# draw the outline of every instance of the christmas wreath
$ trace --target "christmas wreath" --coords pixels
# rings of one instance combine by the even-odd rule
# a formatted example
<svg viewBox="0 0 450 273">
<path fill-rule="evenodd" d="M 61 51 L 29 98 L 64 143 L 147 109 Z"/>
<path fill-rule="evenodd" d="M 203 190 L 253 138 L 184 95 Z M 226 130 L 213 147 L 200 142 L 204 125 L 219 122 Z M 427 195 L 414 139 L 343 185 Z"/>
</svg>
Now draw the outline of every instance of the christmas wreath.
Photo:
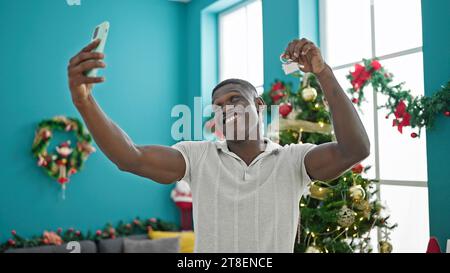
<svg viewBox="0 0 450 273">
<path fill-rule="evenodd" d="M 443 113 L 446 117 L 450 117 L 450 81 L 438 91 L 430 97 L 426 96 L 415 97 L 411 95 L 410 90 L 405 90 L 404 83 L 393 85 L 393 74 L 388 72 L 380 63 L 377 59 L 363 59 L 363 65 L 356 64 L 353 71 L 346 76 L 353 86 L 346 91 L 353 97 L 352 102 L 360 107 L 365 98 L 364 89 L 370 83 L 375 91 L 388 96 L 387 102 L 383 105 L 378 107 L 379 109 L 384 108 L 388 109 L 387 120 L 393 113 L 394 117 L 393 122 L 393 127 L 397 127 L 399 132 L 403 134 L 403 127 L 411 126 L 413 128 L 418 128 L 418 131 L 411 134 L 412 139 L 420 136 L 421 128 L 431 129 L 437 116 Z"/>
<path fill-rule="evenodd" d="M 49 176 L 57 180 L 64 190 L 69 180 L 70 176 L 76 173 L 80 170 L 90 154 L 94 152 L 95 148 L 91 145 L 92 141 L 92 137 L 85 129 L 83 125 L 78 119 L 61 116 L 57 116 L 51 119 L 44 120 L 39 123 L 35 133 L 35 137 L 32 146 L 32 154 L 36 157 L 38 166 L 42 167 Z M 77 142 L 73 147 L 69 140 L 61 143 L 55 148 L 56 153 L 49 153 L 48 148 L 53 135 L 54 130 L 69 132 L 74 132 Z"/>
</svg>

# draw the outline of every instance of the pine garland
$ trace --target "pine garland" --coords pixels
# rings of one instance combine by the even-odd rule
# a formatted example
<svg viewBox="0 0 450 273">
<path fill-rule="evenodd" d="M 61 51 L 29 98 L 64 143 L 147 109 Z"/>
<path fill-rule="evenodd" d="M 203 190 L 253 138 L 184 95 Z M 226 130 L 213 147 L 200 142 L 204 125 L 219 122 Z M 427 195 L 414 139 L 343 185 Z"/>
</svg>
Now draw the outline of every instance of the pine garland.
<svg viewBox="0 0 450 273">
<path fill-rule="evenodd" d="M 40 236 L 34 236 L 31 238 L 26 238 L 21 236 L 14 230 L 11 232 L 12 238 L 0 245 L 0 252 L 3 252 L 9 249 L 34 247 L 50 245 L 60 245 L 72 241 L 79 241 L 88 240 L 97 241 L 103 239 L 113 239 L 132 235 L 145 234 L 150 230 L 165 231 L 178 231 L 179 229 L 177 225 L 154 218 L 150 218 L 146 220 L 142 220 L 138 217 L 131 222 L 120 221 L 115 227 L 110 223 L 106 224 L 103 229 L 96 230 L 95 232 L 89 231 L 85 234 L 79 230 L 72 228 L 65 230 L 59 228 L 55 231 L 48 232 L 46 231 Z"/>
<path fill-rule="evenodd" d="M 394 114 L 393 126 L 398 128 L 399 133 L 403 133 L 403 127 L 411 126 L 413 129 L 417 127 L 418 131 L 411 134 L 413 138 L 419 137 L 423 128 L 432 129 L 437 116 L 443 114 L 450 118 L 450 81 L 430 97 L 426 96 L 413 97 L 410 90 L 405 89 L 404 84 L 406 83 L 392 84 L 394 75 L 386 70 L 377 59 L 363 59 L 363 65 L 356 64 L 354 70 L 346 76 L 353 86 L 346 91 L 353 97 L 352 102 L 360 107 L 365 100 L 364 88 L 371 84 L 375 92 L 388 96 L 387 102 L 383 105 L 379 106 L 378 109 L 385 108 L 388 112 L 385 119 L 387 119 Z"/>
</svg>

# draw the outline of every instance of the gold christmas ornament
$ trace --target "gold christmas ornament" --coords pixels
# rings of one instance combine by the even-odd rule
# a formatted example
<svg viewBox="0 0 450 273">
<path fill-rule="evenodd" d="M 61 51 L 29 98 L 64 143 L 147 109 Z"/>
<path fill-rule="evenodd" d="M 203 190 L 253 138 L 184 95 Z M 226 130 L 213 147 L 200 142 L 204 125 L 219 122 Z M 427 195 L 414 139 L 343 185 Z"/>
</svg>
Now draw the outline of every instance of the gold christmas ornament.
<svg viewBox="0 0 450 273">
<path fill-rule="evenodd" d="M 330 189 L 327 188 L 321 187 L 316 183 L 312 183 L 310 187 L 310 196 L 315 199 L 320 200 L 325 200 L 330 192 L 331 192 Z"/>
<path fill-rule="evenodd" d="M 353 207 L 360 211 L 363 211 L 368 209 L 369 208 L 370 210 L 370 203 L 368 202 L 369 201 L 364 199 L 359 201 L 354 202 L 354 203 Z"/>
<path fill-rule="evenodd" d="M 314 245 L 310 246 L 309 245 L 305 251 L 305 253 L 322 253 L 322 252 L 320 248 Z"/>
<path fill-rule="evenodd" d="M 349 190 L 350 196 L 354 202 L 356 202 L 364 199 L 366 195 L 366 193 L 364 189 L 361 185 L 353 185 Z"/>
<path fill-rule="evenodd" d="M 310 86 L 308 86 L 302 90 L 302 97 L 305 101 L 310 102 L 315 101 L 317 97 L 317 90 L 314 88 Z"/>
<path fill-rule="evenodd" d="M 362 212 L 362 216 L 368 219 L 370 218 L 371 214 L 371 208 L 370 204 L 368 200 L 362 199 L 364 200 L 356 201 L 353 205 L 353 207 L 358 210 Z"/>
<path fill-rule="evenodd" d="M 347 207 L 348 206 L 344 205 L 337 214 L 338 220 L 337 218 L 337 222 L 340 226 L 347 227 L 351 226 L 354 223 L 355 219 L 355 212 Z"/>
<path fill-rule="evenodd" d="M 380 253 L 391 253 L 393 249 L 392 245 L 389 242 L 385 241 L 380 241 L 379 244 L 379 249 Z"/>
</svg>

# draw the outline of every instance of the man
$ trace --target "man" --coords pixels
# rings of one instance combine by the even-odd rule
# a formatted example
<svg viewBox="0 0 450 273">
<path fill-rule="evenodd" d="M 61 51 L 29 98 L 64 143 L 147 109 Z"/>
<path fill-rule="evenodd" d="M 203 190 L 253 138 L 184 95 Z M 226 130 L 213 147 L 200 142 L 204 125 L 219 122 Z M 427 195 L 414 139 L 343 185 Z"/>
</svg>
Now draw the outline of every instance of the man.
<svg viewBox="0 0 450 273">
<path fill-rule="evenodd" d="M 226 141 L 216 142 L 181 142 L 171 147 L 157 146 L 137 146 L 98 106 L 91 93 L 93 85 L 105 81 L 102 77 L 89 78 L 84 75 L 85 71 L 95 68 L 104 68 L 103 54 L 90 52 L 98 45 L 98 41 L 92 43 L 71 59 L 68 67 L 69 83 L 73 102 L 83 118 L 100 149 L 121 169 L 166 185 L 183 179 L 190 184 L 193 194 L 193 213 L 196 236 L 195 252 L 292 252 L 299 215 L 298 202 L 311 180 L 327 180 L 334 179 L 369 155 L 370 147 L 368 136 L 352 104 L 338 83 L 331 69 L 324 61 L 319 49 L 310 41 L 303 39 L 291 41 L 285 52 L 285 57 L 299 63 L 303 72 L 312 72 L 317 76 L 329 105 L 337 141 L 321 145 L 305 144 L 294 144 L 282 147 L 261 136 L 259 127 L 252 119 L 264 103 L 252 85 L 242 80 L 229 80 L 221 83 L 213 90 L 213 104 L 219 109 L 224 109 L 223 113 L 215 116 L 216 126 L 222 125 Z M 244 139 L 237 139 L 238 132 L 242 132 L 242 126 L 237 126 L 236 116 L 245 117 Z M 251 110 L 244 113 L 228 110 L 229 106 L 241 106 Z"/>
</svg>

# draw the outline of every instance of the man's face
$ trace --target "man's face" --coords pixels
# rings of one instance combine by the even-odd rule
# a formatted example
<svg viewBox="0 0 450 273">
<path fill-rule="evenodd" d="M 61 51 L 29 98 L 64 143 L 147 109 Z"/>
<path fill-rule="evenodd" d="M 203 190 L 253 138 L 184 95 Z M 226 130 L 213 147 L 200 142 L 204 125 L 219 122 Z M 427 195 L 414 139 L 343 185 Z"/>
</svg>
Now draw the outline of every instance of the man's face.
<svg viewBox="0 0 450 273">
<path fill-rule="evenodd" d="M 247 90 L 242 86 L 238 84 L 228 84 L 215 91 L 212 99 L 213 103 L 213 110 L 215 114 L 214 121 L 215 119 L 216 130 L 222 131 L 227 140 L 236 141 L 249 140 L 257 140 L 257 135 L 258 123 L 259 119 L 257 107 L 255 91 Z"/>
</svg>

